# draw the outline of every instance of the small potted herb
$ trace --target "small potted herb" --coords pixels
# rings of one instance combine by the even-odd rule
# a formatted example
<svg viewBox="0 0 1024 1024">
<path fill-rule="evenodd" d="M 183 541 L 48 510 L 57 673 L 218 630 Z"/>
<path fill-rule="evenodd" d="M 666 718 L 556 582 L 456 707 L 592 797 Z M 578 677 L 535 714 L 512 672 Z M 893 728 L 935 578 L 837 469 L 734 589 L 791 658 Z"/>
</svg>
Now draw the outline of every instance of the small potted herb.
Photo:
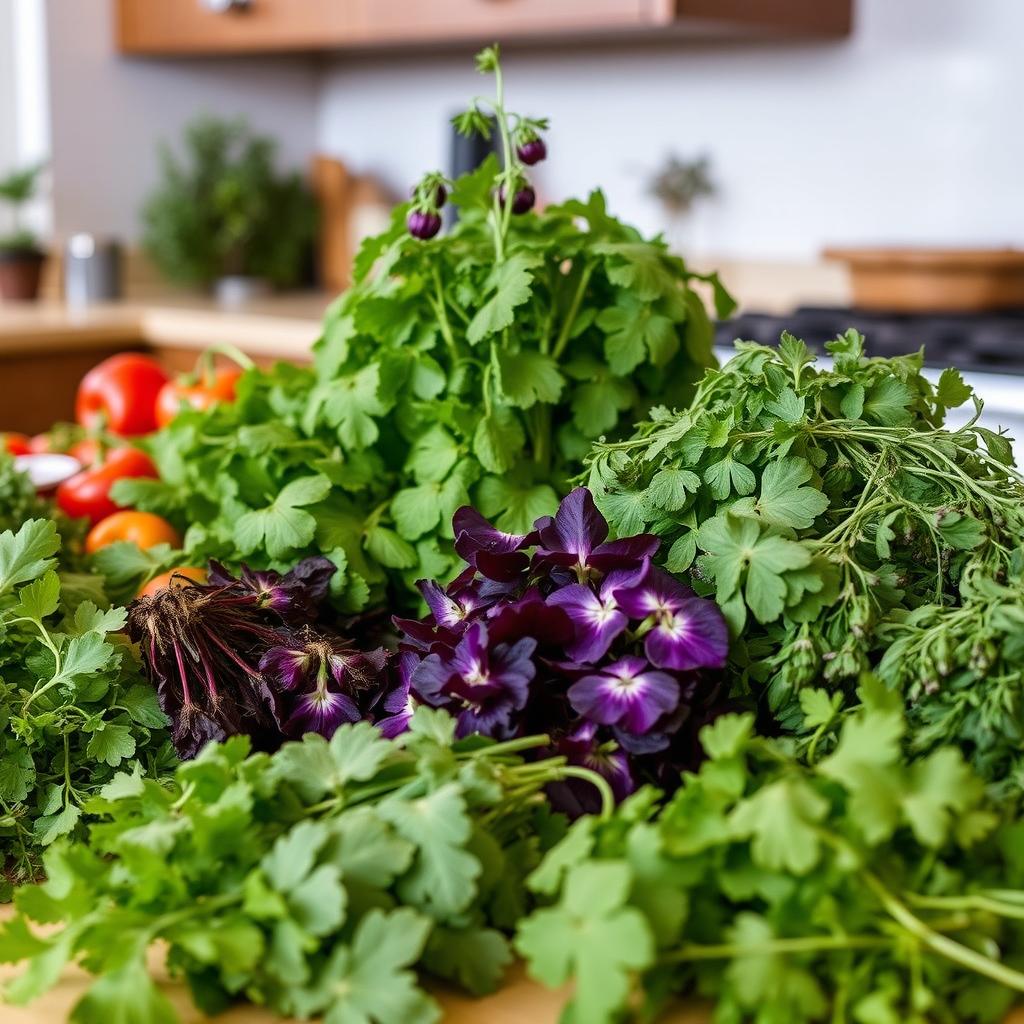
<svg viewBox="0 0 1024 1024">
<path fill-rule="evenodd" d="M 271 139 L 253 134 L 244 121 L 201 118 L 185 128 L 184 154 L 180 159 L 166 145 L 161 152 L 162 182 L 146 203 L 142 214 L 145 222 L 144 246 L 160 270 L 173 281 L 212 289 L 222 301 L 234 303 L 275 288 L 291 287 L 300 280 L 316 230 L 316 208 L 311 194 L 297 173 L 280 175 L 275 168 L 276 143 Z"/>
<path fill-rule="evenodd" d="M 42 267 L 46 257 L 35 235 L 22 225 L 21 210 L 34 193 L 42 165 L 37 165 L 26 169 L 13 172 L 0 180 L 0 199 L 10 204 L 13 211 L 13 226 L 10 234 L 0 237 L 0 297 L 6 300 L 34 300 L 38 294 Z"/>
</svg>

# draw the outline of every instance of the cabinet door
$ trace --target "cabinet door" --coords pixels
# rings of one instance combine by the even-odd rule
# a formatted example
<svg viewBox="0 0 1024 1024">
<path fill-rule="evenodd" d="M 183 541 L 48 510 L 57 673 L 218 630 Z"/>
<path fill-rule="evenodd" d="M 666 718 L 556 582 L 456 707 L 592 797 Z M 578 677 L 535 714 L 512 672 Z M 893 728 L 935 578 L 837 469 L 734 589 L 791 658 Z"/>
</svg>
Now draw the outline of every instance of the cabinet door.
<svg viewBox="0 0 1024 1024">
<path fill-rule="evenodd" d="M 316 49 L 343 45 L 350 39 L 355 16 L 354 4 L 360 0 L 243 0 L 232 3 L 227 0 L 118 0 L 118 42 L 120 50 L 130 53 L 159 53 L 230 52 Z"/>
<path fill-rule="evenodd" d="M 431 0 L 425 3 L 406 0 L 361 0 L 357 36 L 366 43 L 442 42 L 461 39 L 492 40 L 566 33 L 581 35 L 670 23 L 674 12 L 674 0 Z"/>
</svg>

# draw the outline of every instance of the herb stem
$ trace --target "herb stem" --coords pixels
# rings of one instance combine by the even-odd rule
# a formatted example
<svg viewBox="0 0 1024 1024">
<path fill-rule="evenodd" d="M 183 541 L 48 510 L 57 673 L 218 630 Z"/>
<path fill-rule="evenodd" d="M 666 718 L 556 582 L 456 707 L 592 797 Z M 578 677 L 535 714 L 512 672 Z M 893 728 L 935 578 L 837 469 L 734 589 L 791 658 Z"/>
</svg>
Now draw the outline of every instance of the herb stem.
<svg viewBox="0 0 1024 1024">
<path fill-rule="evenodd" d="M 865 870 L 861 873 L 867 885 L 880 901 L 883 907 L 897 923 L 926 946 L 946 958 L 1012 989 L 1024 992 L 1024 973 L 996 961 L 944 935 L 937 933 L 915 915 L 871 872 Z"/>
<path fill-rule="evenodd" d="M 572 327 L 575 322 L 586 291 L 587 286 L 594 269 L 594 265 L 589 263 L 584 265 L 571 303 L 565 319 L 562 324 L 552 354 L 554 359 L 559 360 L 569 342 Z"/>
<path fill-rule="evenodd" d="M 789 938 L 782 938 L 752 945 L 728 943 L 714 945 L 686 944 L 681 949 L 665 954 L 661 959 L 667 963 L 738 958 L 750 956 L 764 956 L 892 947 L 895 939 L 882 936 L 864 935 L 815 935 Z"/>
</svg>

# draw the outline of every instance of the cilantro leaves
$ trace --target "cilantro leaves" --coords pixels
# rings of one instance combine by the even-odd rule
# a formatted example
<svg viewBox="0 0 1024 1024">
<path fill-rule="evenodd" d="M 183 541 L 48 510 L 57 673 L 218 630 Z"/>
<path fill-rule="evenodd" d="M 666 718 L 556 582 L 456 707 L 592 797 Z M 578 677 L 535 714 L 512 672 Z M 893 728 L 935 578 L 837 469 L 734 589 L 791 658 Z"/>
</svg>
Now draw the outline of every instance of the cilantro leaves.
<svg viewBox="0 0 1024 1024">
<path fill-rule="evenodd" d="M 49 881 L 17 891 L 18 915 L 0 931 L 0 959 L 29 961 L 25 972 L 6 989 L 10 999 L 26 1002 L 54 984 L 66 963 L 79 960 L 99 976 L 72 1013 L 81 1020 L 175 1020 L 145 969 L 149 945 L 163 941 L 175 970 L 183 973 L 198 1004 L 208 1013 L 223 1008 L 241 994 L 286 1016 L 320 1017 L 329 1024 L 434 1024 L 440 1012 L 411 969 L 417 966 L 485 993 L 499 984 L 510 955 L 508 940 L 494 924 L 507 928 L 520 913 L 526 877 L 561 834 L 538 798 L 546 783 L 560 777 L 561 760 L 521 763 L 507 748 L 473 739 L 452 745 L 453 721 L 442 711 L 419 708 L 408 733 L 391 742 L 367 724 L 343 725 L 329 742 L 316 735 L 284 746 L 274 755 L 250 754 L 246 738 L 208 745 L 165 786 L 137 772 L 118 772 L 86 806 L 99 819 L 88 830 L 88 845 L 55 842 L 44 856 Z M 37 937 L 33 920 L 63 926 Z M 506 894 L 516 893 L 517 905 L 509 918 Z"/>
<path fill-rule="evenodd" d="M 166 721 L 157 704 L 154 690 L 144 682 L 117 631 L 124 625 L 124 609 L 101 609 L 65 586 L 55 568 L 62 541 L 52 520 L 28 519 L 17 530 L 0 533 L 0 709 L 5 734 L 0 741 L 0 836 L 6 872 L 0 898 L 9 898 L 10 882 L 32 878 L 38 873 L 40 848 L 76 831 L 89 799 L 119 769 L 139 767 L 141 757 L 148 767 L 169 763 L 171 755 L 164 728 Z"/>
<path fill-rule="evenodd" d="M 922 1010 L 958 1006 L 963 1019 L 997 1021 L 1024 980 L 1019 965 L 1024 936 L 1018 926 L 1024 874 L 1011 815 L 994 807 L 957 749 L 946 747 L 910 764 L 905 722 L 884 689 L 869 681 L 862 692 L 866 706 L 848 717 L 833 753 L 810 766 L 794 757 L 789 743 L 754 737 L 751 716 L 723 716 L 701 733 L 709 759 L 663 807 L 643 791 L 626 801 L 610 820 L 580 820 L 529 880 L 534 888 L 554 897 L 553 905 L 537 910 L 519 926 L 516 944 L 532 976 L 552 987 L 575 983 L 564 1020 L 582 1023 L 622 1020 L 628 1008 L 653 1014 L 672 993 L 712 996 L 718 1020 L 810 1024 L 835 1018 L 835 1007 L 851 1008 L 853 1021 L 923 1021 Z"/>
</svg>

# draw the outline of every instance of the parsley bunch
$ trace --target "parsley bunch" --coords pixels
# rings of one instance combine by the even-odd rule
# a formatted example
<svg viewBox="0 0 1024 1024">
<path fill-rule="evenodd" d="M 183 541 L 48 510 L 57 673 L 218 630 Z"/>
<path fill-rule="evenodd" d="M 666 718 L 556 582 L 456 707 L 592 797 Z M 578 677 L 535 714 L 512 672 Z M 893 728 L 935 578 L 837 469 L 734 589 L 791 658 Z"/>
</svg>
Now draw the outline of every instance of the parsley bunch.
<svg viewBox="0 0 1024 1024">
<path fill-rule="evenodd" d="M 803 343 L 785 334 L 777 350 L 744 342 L 722 371 L 708 371 L 693 402 L 678 413 L 659 408 L 630 441 L 597 444 L 591 460 L 590 485 L 617 533 L 630 534 L 646 528 L 671 540 L 666 566 L 690 574 L 698 591 L 715 594 L 733 630 L 732 669 L 742 685 L 766 686 L 770 703 L 783 722 L 794 727 L 801 719 L 799 690 L 820 683 L 850 693 L 861 672 L 875 665 L 895 640 L 879 671 L 887 681 L 902 688 L 929 729 L 917 735 L 921 748 L 943 741 L 964 742 L 987 773 L 996 777 L 1009 761 L 1018 762 L 1024 719 L 1024 662 L 1019 642 L 997 650 L 998 638 L 1020 630 L 1019 581 L 1024 537 L 1024 485 L 1005 437 L 972 423 L 953 431 L 942 427 L 945 411 L 973 397 L 956 371 L 946 370 L 935 387 L 921 374 L 921 355 L 887 359 L 864 358 L 862 337 L 852 331 L 828 345 L 834 366 L 821 370 Z"/>
<path fill-rule="evenodd" d="M 649 1020 L 671 996 L 693 993 L 716 999 L 716 1020 L 736 1024 L 810 1024 L 829 1021 L 868 1024 L 970 1024 L 999 1021 L 1024 988 L 1024 825 L 996 809 L 956 748 L 944 747 L 910 764 L 899 699 L 868 678 L 862 690 L 864 706 L 847 720 L 834 752 L 808 766 L 793 757 L 790 743 L 756 737 L 751 715 L 726 715 L 701 733 L 709 759 L 662 808 L 654 791 L 642 791 L 623 804 L 610 819 L 581 818 L 529 879 L 530 888 L 554 901 L 521 923 L 515 945 L 535 978 L 554 987 L 575 979 L 576 991 L 563 1020 L 589 1024 L 617 1021 L 632 1006 Z"/>
<path fill-rule="evenodd" d="M 168 766 L 173 758 L 164 729 L 166 722 L 151 686 L 140 677 L 125 641 L 117 634 L 126 621 L 124 608 L 100 608 L 74 585 L 67 586 L 55 570 L 60 541 L 54 521 L 29 519 L 17 530 L 0 533 L 0 780 L 0 846 L 3 875 L 0 898 L 9 898 L 11 882 L 33 877 L 38 871 L 40 848 L 76 830 L 86 802 L 121 766 L 142 763 L 154 773 Z"/>
<path fill-rule="evenodd" d="M 494 745 L 478 739 L 454 743 L 454 721 L 443 712 L 422 708 L 401 740 L 387 741 L 368 723 L 342 726 L 330 741 L 312 734 L 272 755 L 249 753 L 245 737 L 208 745 L 196 759 L 181 765 L 170 788 L 123 771 L 110 781 L 89 808 L 104 819 L 92 827 L 88 845 L 57 844 L 46 853 L 47 883 L 17 891 L 18 916 L 0 932 L 0 961 L 29 960 L 28 969 L 5 990 L 7 999 L 20 1005 L 52 986 L 64 964 L 77 959 L 99 977 L 71 1014 L 79 1022 L 110 1020 L 175 1021 L 174 1010 L 146 973 L 146 952 L 154 942 L 166 943 L 169 971 L 184 976 L 200 1009 L 210 1014 L 243 997 L 300 1018 L 323 1014 L 325 1023 L 431 1024 L 440 1011 L 409 971 L 415 964 L 478 993 L 497 987 L 511 955 L 502 933 L 526 912 L 523 879 L 565 829 L 547 809 L 539 790 L 553 779 L 586 772 L 555 760 L 523 764 L 515 751 L 546 743 L 546 736 Z M 62 923 L 63 928 L 36 935 L 30 921 Z"/>
<path fill-rule="evenodd" d="M 449 523 L 456 508 L 470 503 L 507 530 L 527 532 L 537 516 L 551 513 L 596 437 L 617 435 L 658 402 L 684 402 L 703 369 L 713 364 L 711 324 L 695 283 L 710 282 L 720 316 L 733 305 L 714 275 L 697 275 L 659 239 L 647 240 L 609 214 L 602 194 L 520 214 L 502 196 L 523 191 L 528 169 L 519 151 L 545 122 L 511 115 L 506 109 L 497 51 L 489 48 L 478 59 L 479 70 L 495 77 L 495 96 L 477 100 L 457 124 L 465 132 L 488 132 L 492 114 L 503 142 L 502 164 L 490 157 L 477 171 L 454 182 L 429 174 L 409 202 L 396 208 L 389 230 L 365 242 L 355 261 L 353 286 L 329 308 L 312 370 L 289 367 L 247 373 L 235 402 L 204 414 L 184 413 L 154 441 L 153 449 L 164 483 L 124 481 L 114 493 L 123 502 L 169 515 L 189 527 L 185 542 L 190 556 L 283 569 L 309 554 L 325 554 L 339 566 L 335 592 L 342 607 L 356 610 L 381 597 L 390 582 L 400 605 L 416 600 L 411 585 L 418 578 L 444 578 L 455 563 Z M 459 208 L 454 228 L 426 241 L 409 233 L 407 216 L 427 204 L 431 216 L 440 199 Z"/>
</svg>

